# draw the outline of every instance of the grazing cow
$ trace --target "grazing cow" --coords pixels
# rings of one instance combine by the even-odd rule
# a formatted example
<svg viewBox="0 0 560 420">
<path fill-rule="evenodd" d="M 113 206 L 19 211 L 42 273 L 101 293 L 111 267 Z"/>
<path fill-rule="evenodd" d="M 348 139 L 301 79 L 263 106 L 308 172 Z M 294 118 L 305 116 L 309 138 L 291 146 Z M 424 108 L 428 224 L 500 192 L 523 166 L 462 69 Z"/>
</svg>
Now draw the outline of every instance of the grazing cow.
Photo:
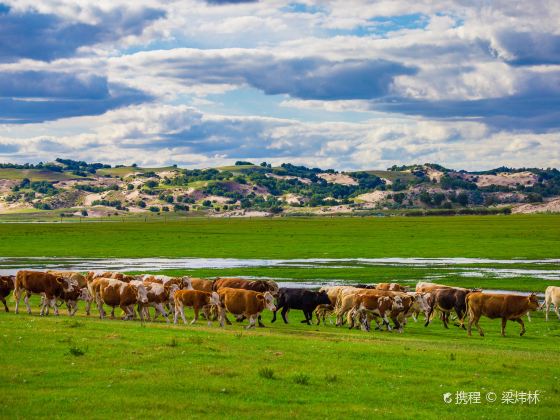
<svg viewBox="0 0 560 420">
<path fill-rule="evenodd" d="M 164 285 L 169 286 L 173 284 L 177 285 L 179 289 L 185 289 L 191 290 L 193 289 L 190 277 L 186 276 L 180 277 L 173 277 L 161 275 L 154 276 L 152 275 L 144 275 L 140 277 L 144 284 L 151 283 L 155 283 Z"/>
<path fill-rule="evenodd" d="M 328 295 L 325 291 L 319 291 L 319 292 L 298 288 L 280 288 L 278 293 L 276 309 L 273 313 L 272 323 L 276 321 L 276 313 L 281 307 L 282 309 L 281 315 L 286 325 L 288 322 L 286 315 L 290 309 L 299 309 L 303 311 L 305 318 L 306 319 L 300 322 L 310 324 L 313 312 L 318 305 L 330 305 L 331 302 Z"/>
<path fill-rule="evenodd" d="M 14 286 L 15 276 L 0 276 L 0 299 L 4 305 L 6 313 L 10 311 L 7 305 L 6 299 L 14 288 Z"/>
<path fill-rule="evenodd" d="M 109 280 L 106 282 L 101 282 L 97 290 L 98 305 L 100 309 L 100 318 L 104 319 L 104 312 L 101 306 L 103 303 L 113 308 L 112 317 L 114 313 L 114 308 L 118 306 L 123 310 L 125 314 L 122 319 L 125 320 L 134 318 L 134 304 L 147 304 L 148 301 L 146 288 L 140 284 L 131 284 L 115 279 L 98 279 L 101 280 Z M 143 315 L 140 311 L 140 317 L 143 321 Z"/>
<path fill-rule="evenodd" d="M 238 289 L 222 287 L 217 291 L 220 298 L 220 323 L 223 328 L 226 319 L 225 314 L 226 310 L 237 316 L 241 315 L 249 319 L 249 324 L 246 328 L 254 328 L 257 319 L 265 308 L 275 312 L 274 298 L 270 292 L 261 293 L 250 290 Z"/>
<path fill-rule="evenodd" d="M 545 292 L 545 302 L 544 300 L 546 322 L 549 318 L 550 305 L 553 305 L 558 319 L 560 319 L 560 314 L 559 310 L 560 306 L 560 287 L 556 286 L 548 286 Z"/>
<path fill-rule="evenodd" d="M 87 281 L 85 276 L 78 272 L 70 271 L 65 271 L 47 270 L 47 273 L 52 274 L 58 277 L 62 277 L 73 281 L 81 288 L 86 287 L 87 285 Z"/>
<path fill-rule="evenodd" d="M 93 280 L 97 278 L 103 278 L 116 279 L 121 281 L 128 282 L 135 280 L 135 276 L 127 275 L 123 273 L 113 272 L 93 271 L 89 271 L 85 277 L 87 282 L 91 282 Z"/>
<path fill-rule="evenodd" d="M 501 335 L 505 337 L 505 329 L 507 320 L 516 321 L 521 325 L 520 335 L 522 336 L 526 330 L 522 318 L 527 312 L 536 310 L 539 305 L 537 297 L 534 293 L 528 296 L 505 294 L 486 294 L 479 292 L 473 292 L 468 295 L 466 299 L 467 310 L 469 318 L 467 332 L 470 337 L 472 324 L 475 324 L 481 336 L 485 335 L 479 324 L 479 318 L 483 315 L 491 319 L 501 318 Z"/>
<path fill-rule="evenodd" d="M 196 290 L 179 290 L 174 295 L 175 310 L 174 319 L 174 323 L 177 323 L 179 313 L 185 325 L 186 324 L 186 320 L 184 312 L 184 306 L 193 307 L 194 313 L 194 317 L 190 324 L 194 324 L 198 319 L 200 309 L 202 309 L 208 321 L 208 325 L 211 325 L 210 316 L 210 308 L 214 306 L 220 307 L 220 298 L 217 292 L 211 292 Z"/>
<path fill-rule="evenodd" d="M 457 325 L 464 329 L 463 319 L 466 311 L 466 299 L 469 294 L 474 292 L 473 290 L 458 288 L 442 288 L 434 290 L 430 310 L 426 318 L 425 327 L 429 325 L 431 316 L 435 309 L 439 310 L 442 314 L 443 327 L 448 328 L 449 314 L 454 309 L 457 316 L 461 323 Z"/>
<path fill-rule="evenodd" d="M 461 289 L 463 288 L 449 286 L 445 285 L 428 282 L 418 282 L 415 289 L 416 292 L 426 293 L 429 292 L 433 292 L 440 289 L 444 288 L 449 289 Z"/>
<path fill-rule="evenodd" d="M 344 324 L 345 320 L 344 317 L 347 312 L 351 309 L 353 305 L 352 300 L 347 298 L 361 292 L 366 291 L 363 289 L 357 288 L 350 286 L 340 286 L 342 287 L 334 286 L 338 288 L 329 292 L 329 297 L 336 296 L 335 313 L 337 318 L 335 326 L 340 326 Z M 372 289 L 367 291 L 372 291 L 376 289 Z"/>
<path fill-rule="evenodd" d="M 375 288 L 378 290 L 392 291 L 405 292 L 409 291 L 409 288 L 401 285 L 397 283 L 379 283 Z"/>
<path fill-rule="evenodd" d="M 92 300 L 87 287 L 81 287 L 77 284 L 73 283 L 70 291 L 63 291 L 59 299 L 63 301 L 66 305 L 68 312 L 68 316 L 74 316 L 78 308 L 78 300 L 82 300 L 86 302 L 86 312 L 89 316 L 89 310 L 90 304 Z"/>
<path fill-rule="evenodd" d="M 428 320 L 430 311 L 432 305 L 433 297 L 432 293 L 407 292 L 408 295 L 413 297 L 414 301 L 413 305 L 407 313 L 406 317 L 412 316 L 415 322 L 417 322 L 419 314 L 423 313 L 425 317 L 425 320 Z"/>
<path fill-rule="evenodd" d="M 213 290 L 213 285 L 214 281 L 209 279 L 195 278 L 191 278 L 191 284 L 193 289 L 196 290 L 208 292 L 212 292 Z"/>
<path fill-rule="evenodd" d="M 366 331 L 370 331 L 369 316 L 377 316 L 381 317 L 390 330 L 389 322 L 386 315 L 392 312 L 399 312 L 404 309 L 401 296 L 393 296 L 367 292 L 363 292 L 353 295 L 348 296 L 344 299 L 352 300 L 352 307 L 347 316 L 350 330 L 354 327 L 356 320 L 361 319 L 362 329 Z"/>
<path fill-rule="evenodd" d="M 58 308 L 56 304 L 56 298 L 60 297 L 62 293 L 71 291 L 72 286 L 72 282 L 66 279 L 48 273 L 35 271 L 22 270 L 17 273 L 14 285 L 14 297 L 16 302 L 15 309 L 16 315 L 19 311 L 19 303 L 22 293 L 25 293 L 24 301 L 26 305 L 28 314 L 31 314 L 31 308 L 29 304 L 29 297 L 33 294 L 37 294 L 44 295 L 46 298 L 41 306 L 40 316 L 44 315 L 48 305 L 53 306 L 55 315 L 58 315 Z"/>
</svg>

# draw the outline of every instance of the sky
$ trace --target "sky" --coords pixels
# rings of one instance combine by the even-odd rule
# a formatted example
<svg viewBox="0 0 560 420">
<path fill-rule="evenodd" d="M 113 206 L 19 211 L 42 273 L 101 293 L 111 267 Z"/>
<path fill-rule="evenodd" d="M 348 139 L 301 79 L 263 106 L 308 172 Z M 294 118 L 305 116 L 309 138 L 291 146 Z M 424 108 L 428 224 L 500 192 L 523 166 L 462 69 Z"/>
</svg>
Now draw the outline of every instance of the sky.
<svg viewBox="0 0 560 420">
<path fill-rule="evenodd" d="M 213 167 L 241 160 L 279 164 L 284 162 L 342 170 L 383 169 L 393 165 L 433 162 L 455 169 L 480 170 L 506 165 L 512 167 L 560 167 L 560 2 L 556 0 L 437 0 L 385 0 L 376 1 L 336 0 L 291 2 L 271 0 L 94 0 L 0 0 L 0 162 L 47 162 L 58 157 L 115 164 L 137 164 L 143 166 Z"/>
</svg>

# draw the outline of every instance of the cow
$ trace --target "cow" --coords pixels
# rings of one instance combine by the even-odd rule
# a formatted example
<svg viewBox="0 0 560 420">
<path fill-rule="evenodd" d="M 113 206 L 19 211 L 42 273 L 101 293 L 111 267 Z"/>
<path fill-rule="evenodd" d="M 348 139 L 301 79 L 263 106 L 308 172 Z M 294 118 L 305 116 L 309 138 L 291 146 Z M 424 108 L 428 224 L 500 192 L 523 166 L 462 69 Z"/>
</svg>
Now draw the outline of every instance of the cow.
<svg viewBox="0 0 560 420">
<path fill-rule="evenodd" d="M 243 316 L 249 319 L 249 324 L 246 328 L 254 328 L 256 324 L 256 320 L 265 308 L 275 312 L 274 298 L 270 292 L 261 293 L 250 290 L 221 287 L 217 292 L 220 298 L 220 325 L 224 327 L 224 321 L 227 321 L 225 314 L 226 310 L 234 315 Z"/>
<path fill-rule="evenodd" d="M 219 307 L 220 303 L 220 298 L 218 292 L 211 292 L 196 290 L 179 290 L 174 295 L 175 312 L 174 315 L 174 322 L 176 325 L 179 313 L 185 325 L 187 323 L 184 312 L 184 306 L 192 307 L 194 311 L 194 317 L 190 324 L 194 324 L 198 319 L 200 309 L 202 309 L 205 314 L 209 326 L 211 325 L 210 314 L 210 307 Z"/>
<path fill-rule="evenodd" d="M 14 290 L 14 286 L 15 276 L 9 275 L 11 276 L 0 276 L 0 299 L 4 305 L 5 308 L 5 312 L 9 312 L 9 309 L 7 305 L 6 298 Z"/>
<path fill-rule="evenodd" d="M 196 290 L 208 292 L 212 292 L 213 290 L 213 285 L 214 281 L 209 279 L 195 278 L 191 278 L 191 284 L 193 289 Z"/>
<path fill-rule="evenodd" d="M 471 330 L 473 323 L 477 328 L 480 335 L 484 337 L 484 333 L 479 324 L 479 319 L 483 315 L 491 319 L 501 318 L 501 335 L 505 337 L 505 329 L 507 320 L 516 321 L 521 325 L 520 337 L 526 332 L 522 318 L 527 312 L 536 310 L 539 306 L 538 297 L 534 294 L 527 296 L 507 294 L 487 294 L 480 292 L 469 293 L 466 299 L 466 303 L 469 320 L 467 330 L 467 334 L 471 336 Z"/>
<path fill-rule="evenodd" d="M 65 278 L 73 281 L 81 288 L 86 287 L 87 285 L 87 281 L 85 276 L 78 272 L 72 271 L 65 271 L 47 270 L 47 272 L 56 276 Z"/>
<path fill-rule="evenodd" d="M 444 288 L 449 289 L 461 289 L 461 288 L 428 282 L 419 282 L 416 284 L 415 291 L 418 292 L 424 293 L 431 292 Z"/>
<path fill-rule="evenodd" d="M 186 289 L 191 290 L 193 289 L 190 278 L 189 276 L 177 277 L 173 277 L 162 275 L 156 275 L 158 276 L 150 275 L 144 275 L 140 277 L 144 283 L 144 284 L 149 283 L 156 283 L 169 286 L 169 285 L 173 284 L 177 285 L 179 289 Z"/>
<path fill-rule="evenodd" d="M 366 291 L 362 289 L 351 286 L 334 286 L 336 287 L 327 292 L 332 301 L 333 298 L 336 298 L 335 309 L 334 311 L 337 317 L 335 326 L 341 326 L 345 323 L 344 317 L 348 311 L 352 308 L 352 300 L 346 298 L 352 296 L 358 293 Z"/>
<path fill-rule="evenodd" d="M 381 317 L 390 330 L 389 322 L 387 318 L 387 314 L 394 311 L 398 313 L 403 310 L 402 300 L 401 296 L 393 296 L 367 292 L 362 292 L 356 294 L 347 296 L 345 300 L 352 300 L 352 307 L 347 316 L 350 330 L 354 327 L 357 319 L 361 319 L 362 329 L 366 331 L 370 331 L 369 317 L 374 315 Z"/>
<path fill-rule="evenodd" d="M 168 324 L 169 322 L 168 314 L 164 307 L 166 305 L 173 299 L 173 295 L 179 290 L 179 286 L 175 283 L 171 283 L 167 285 L 153 282 L 142 282 L 137 280 L 133 280 L 129 284 L 137 286 L 143 285 L 146 289 L 147 297 L 147 304 L 139 303 L 137 309 L 139 313 L 142 311 L 144 316 L 150 321 L 149 306 L 153 306 L 156 311 L 154 318 L 154 321 L 158 312 L 163 315 L 163 316 Z"/>
<path fill-rule="evenodd" d="M 72 287 L 74 283 L 67 279 L 43 272 L 24 270 L 20 270 L 16 275 L 14 286 L 14 297 L 16 302 L 15 309 L 15 314 L 19 313 L 19 304 L 22 293 L 25 293 L 24 301 L 26 305 L 28 314 L 31 314 L 31 308 L 29 304 L 29 297 L 33 294 L 45 295 L 45 299 L 41 307 L 40 315 L 43 316 L 46 312 L 47 305 L 53 306 L 55 315 L 58 315 L 58 308 L 56 304 L 56 298 L 60 297 L 62 293 L 71 291 Z"/>
<path fill-rule="evenodd" d="M 281 315 L 286 325 L 288 322 L 286 316 L 290 309 L 298 309 L 302 310 L 305 318 L 306 319 L 300 322 L 310 324 L 313 312 L 318 305 L 330 305 L 331 302 L 328 295 L 325 291 L 320 291 L 318 292 L 310 290 L 298 288 L 280 288 L 277 299 L 276 309 L 273 313 L 272 323 L 276 322 L 276 313 L 281 307 L 282 309 Z"/>
<path fill-rule="evenodd" d="M 560 319 L 560 314 L 559 310 L 560 306 L 560 287 L 556 286 L 548 286 L 545 292 L 545 302 L 544 300 L 546 322 L 549 318 L 550 305 L 553 305 L 558 319 Z"/>
<path fill-rule="evenodd" d="M 429 319 L 430 308 L 431 308 L 433 297 L 432 293 L 408 292 L 406 293 L 414 298 L 414 303 L 407 314 L 407 317 L 410 316 L 417 322 L 419 314 L 423 313 L 425 317 L 425 321 Z"/>
<path fill-rule="evenodd" d="M 113 272 L 93 271 L 89 271 L 85 276 L 87 283 L 97 278 L 106 278 L 115 279 L 126 282 L 129 282 L 136 279 L 134 276 L 127 275 L 123 273 Z"/>
<path fill-rule="evenodd" d="M 275 297 L 277 296 L 279 288 L 277 283 L 273 281 L 257 280 L 250 280 L 238 278 L 217 278 L 213 283 L 213 291 L 219 291 L 220 288 L 224 287 L 250 290 L 262 293 L 269 292 Z M 265 327 L 259 314 L 258 321 L 259 327 Z M 240 315 L 237 319 L 238 322 L 244 321 L 245 317 Z M 229 324 L 229 321 L 226 316 L 226 320 Z"/>
<path fill-rule="evenodd" d="M 114 308 L 118 306 L 123 310 L 125 314 L 121 319 L 126 320 L 134 318 L 134 304 L 147 304 L 148 301 L 146 288 L 140 284 L 131 284 L 115 279 L 96 279 L 99 280 L 107 280 L 109 281 L 99 283 L 96 294 L 99 310 L 100 308 L 100 318 L 104 319 L 105 314 L 102 308 L 103 303 L 113 308 L 112 315 L 114 317 Z M 143 321 L 143 315 L 140 311 L 140 317 Z"/>
<path fill-rule="evenodd" d="M 466 311 L 466 299 L 469 294 L 474 292 L 473 290 L 460 288 L 441 288 L 436 290 L 432 293 L 433 297 L 431 301 L 430 309 L 427 316 L 425 324 L 426 328 L 430 323 L 432 314 L 436 309 L 440 311 L 442 315 L 441 319 L 445 328 L 448 328 L 449 315 L 452 310 L 454 310 L 459 320 L 461 320 L 459 326 L 465 329 L 464 324 L 462 321 Z"/>
<path fill-rule="evenodd" d="M 405 292 L 409 291 L 409 288 L 401 285 L 397 283 L 378 283 L 376 287 L 374 287 L 378 290 L 392 291 Z"/>
</svg>

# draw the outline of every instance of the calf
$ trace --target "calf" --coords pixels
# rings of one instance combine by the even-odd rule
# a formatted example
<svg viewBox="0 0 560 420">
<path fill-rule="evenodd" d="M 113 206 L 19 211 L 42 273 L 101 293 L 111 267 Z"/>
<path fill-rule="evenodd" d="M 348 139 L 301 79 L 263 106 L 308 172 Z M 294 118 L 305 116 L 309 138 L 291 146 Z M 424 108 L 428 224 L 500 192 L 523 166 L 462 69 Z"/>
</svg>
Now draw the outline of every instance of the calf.
<svg viewBox="0 0 560 420">
<path fill-rule="evenodd" d="M 210 309 L 211 307 L 220 305 L 220 298 L 217 292 L 210 292 L 195 290 L 179 290 L 174 295 L 175 310 L 174 319 L 174 323 L 177 323 L 179 313 L 185 325 L 186 324 L 186 320 L 184 312 L 184 306 L 193 307 L 194 313 L 194 317 L 190 324 L 194 324 L 198 319 L 200 309 L 202 309 L 208 321 L 208 325 L 211 325 L 210 316 Z"/>
<path fill-rule="evenodd" d="M 521 325 L 520 335 L 522 336 L 526 331 L 522 318 L 527 312 L 537 310 L 539 303 L 536 295 L 532 294 L 528 296 L 504 294 L 486 294 L 479 292 L 473 292 L 468 295 L 466 299 L 467 310 L 469 318 L 467 332 L 470 337 L 472 324 L 475 324 L 481 336 L 485 335 L 478 323 L 481 316 L 483 315 L 491 319 L 501 318 L 501 335 L 505 337 L 505 329 L 507 320 L 516 321 Z"/>
<path fill-rule="evenodd" d="M 560 287 L 556 286 L 548 286 L 545 292 L 545 299 L 544 303 L 546 312 L 545 315 L 547 321 L 549 320 L 549 316 L 550 306 L 553 305 L 558 319 L 560 319 L 560 314 L 559 310 L 560 306 Z"/>
<path fill-rule="evenodd" d="M 144 304 L 148 304 L 147 292 L 145 287 L 141 285 L 130 284 L 119 280 L 109 279 L 109 281 L 104 284 L 100 285 L 98 295 L 102 303 L 114 308 L 118 306 L 123 310 L 125 314 L 122 319 L 125 320 L 134 318 L 134 305 L 139 303 Z M 100 309 L 100 317 L 104 319 L 104 312 Z M 140 311 L 140 317 L 143 321 L 143 315 Z"/>
<path fill-rule="evenodd" d="M 53 306 L 54 314 L 58 316 L 58 308 L 56 304 L 56 298 L 60 297 L 62 293 L 71 291 L 72 284 L 69 280 L 47 273 L 34 271 L 22 270 L 17 273 L 14 284 L 14 297 L 16 302 L 15 309 L 16 315 L 19 311 L 19 304 L 22 293 L 25 293 L 24 301 L 26 305 L 28 314 L 31 314 L 31 308 L 29 304 L 29 297 L 33 294 L 45 295 L 45 299 L 41 307 L 40 316 L 44 315 L 48 305 Z"/>
<path fill-rule="evenodd" d="M 353 302 L 353 306 L 347 316 L 350 330 L 354 327 L 357 319 L 361 319 L 362 329 L 366 331 L 370 331 L 369 316 L 380 316 L 390 331 L 389 322 L 386 315 L 393 311 L 399 312 L 403 310 L 402 298 L 398 296 L 381 295 L 374 293 L 365 293 L 359 293 L 349 297 Z"/>
<path fill-rule="evenodd" d="M 7 305 L 6 299 L 9 295 L 14 289 L 14 284 L 15 276 L 0 276 L 0 299 L 5 307 L 5 311 L 9 313 L 9 309 Z"/>
<path fill-rule="evenodd" d="M 261 293 L 249 290 L 221 287 L 218 291 L 220 299 L 220 323 L 223 328 L 224 324 L 226 310 L 235 315 L 242 315 L 249 319 L 249 324 L 246 328 L 254 328 L 258 317 L 265 308 L 275 312 L 274 298 L 270 292 Z"/>
<path fill-rule="evenodd" d="M 286 315 L 290 309 L 299 309 L 303 311 L 305 319 L 300 322 L 309 324 L 312 319 L 312 313 L 318 305 L 330 305 L 331 302 L 328 295 L 325 291 L 318 291 L 320 292 L 297 288 L 280 288 L 278 293 L 276 309 L 273 313 L 272 323 L 276 321 L 276 313 L 281 307 L 282 309 L 281 315 L 286 325 L 288 322 Z"/>
</svg>

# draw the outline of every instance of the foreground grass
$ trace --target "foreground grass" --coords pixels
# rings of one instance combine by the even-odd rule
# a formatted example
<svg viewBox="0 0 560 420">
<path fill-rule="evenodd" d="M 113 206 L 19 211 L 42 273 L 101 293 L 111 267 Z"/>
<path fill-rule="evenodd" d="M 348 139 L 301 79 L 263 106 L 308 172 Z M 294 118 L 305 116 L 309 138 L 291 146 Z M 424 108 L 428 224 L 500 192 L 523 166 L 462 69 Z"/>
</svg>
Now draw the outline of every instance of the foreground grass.
<svg viewBox="0 0 560 420">
<path fill-rule="evenodd" d="M 154 222 L 31 224 L 0 224 L 0 256 L 147 257 L 161 256 L 176 257 L 285 258 L 425 257 L 536 258 L 560 258 L 560 215 L 521 215 L 517 216 L 478 216 L 411 218 L 336 218 L 218 219 L 186 219 L 182 221 Z"/>
<path fill-rule="evenodd" d="M 536 314 L 525 337 L 518 337 L 518 325 L 508 324 L 508 337 L 499 337 L 499 321 L 482 321 L 487 337 L 470 337 L 455 327 L 445 331 L 437 320 L 428 328 L 412 323 L 407 326 L 404 334 L 354 331 L 330 326 L 308 326 L 300 324 L 300 311 L 292 311 L 289 325 L 270 323 L 270 312 L 264 316 L 268 328 L 244 332 L 238 323 L 223 330 L 214 326 L 168 326 L 162 323 L 123 322 L 82 317 L 41 317 L 0 313 L 0 410 L 2 418 L 56 417 L 65 418 L 149 417 L 292 418 L 367 418 L 382 416 L 393 418 L 432 418 L 436 416 L 470 418 L 556 418 L 560 404 L 560 322 L 545 323 L 541 314 Z M 501 393 L 510 389 L 520 391 L 541 390 L 541 402 L 536 405 L 505 405 L 498 402 L 463 406 L 443 403 L 444 392 L 473 391 Z"/>
</svg>

